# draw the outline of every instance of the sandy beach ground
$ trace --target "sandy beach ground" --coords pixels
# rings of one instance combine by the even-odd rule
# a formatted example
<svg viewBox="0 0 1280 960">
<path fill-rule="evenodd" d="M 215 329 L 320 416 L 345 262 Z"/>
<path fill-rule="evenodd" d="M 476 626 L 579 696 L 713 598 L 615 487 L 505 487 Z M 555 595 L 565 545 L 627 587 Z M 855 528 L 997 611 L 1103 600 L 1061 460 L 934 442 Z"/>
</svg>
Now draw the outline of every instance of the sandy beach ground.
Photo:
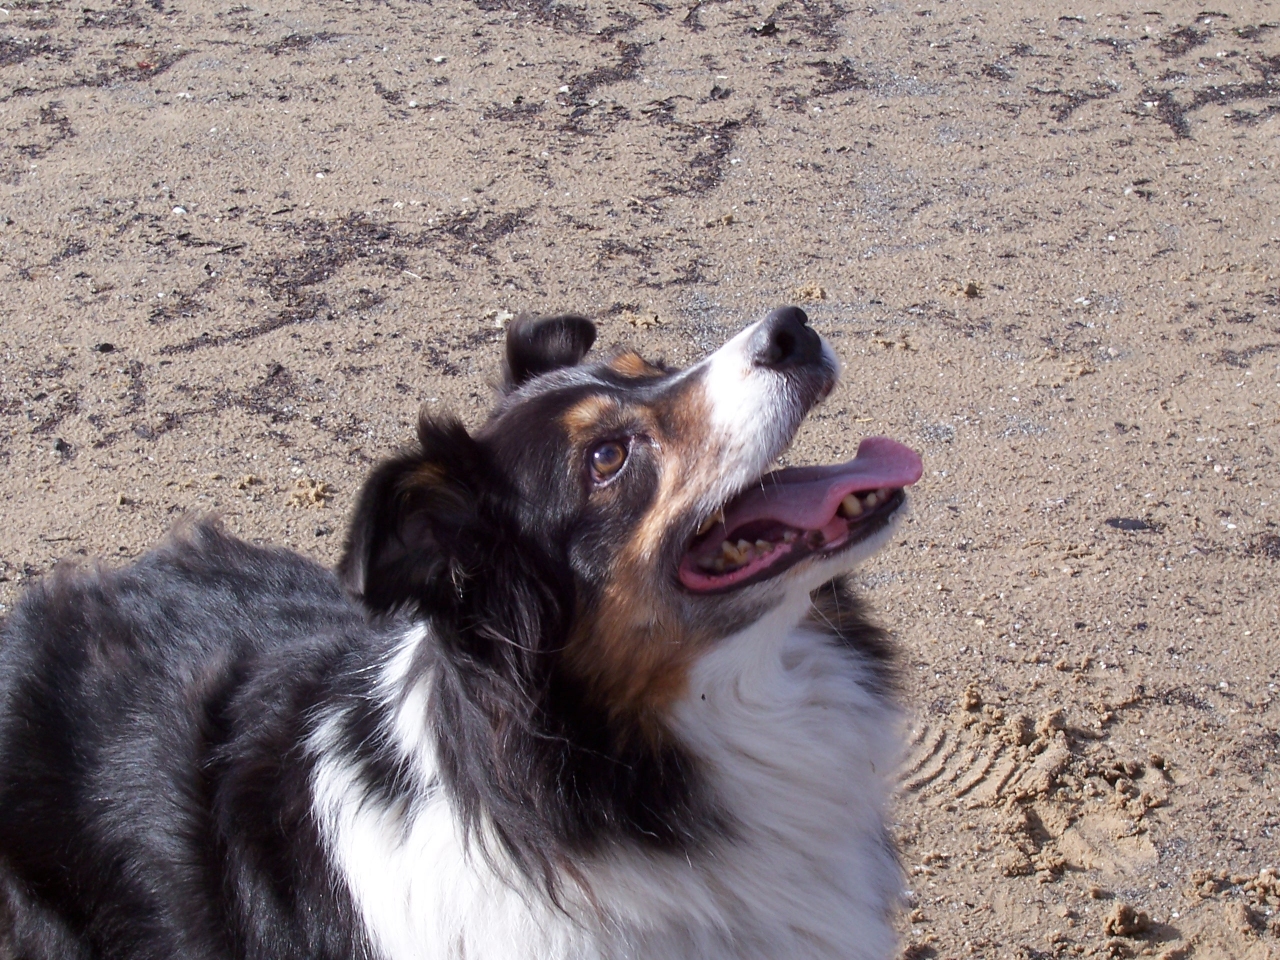
<svg viewBox="0 0 1280 960">
<path fill-rule="evenodd" d="M 902 922 L 904 956 L 1256 958 L 1280 956 L 1280 507 L 1280 4 L 1264 3 L 1123 5 L 940 0 L 905 3 L 482 0 L 448 3 L 5 0 L 0 16 L 0 615 L 61 557 L 135 558 L 187 511 L 218 511 L 232 531 L 332 562 L 359 482 L 374 461 L 409 439 L 420 404 L 479 422 L 492 398 L 504 322 L 515 312 L 579 311 L 599 320 L 601 348 L 624 344 L 684 365 L 775 305 L 799 302 L 847 363 L 843 383 L 801 434 L 788 463 L 847 459 L 863 435 L 888 434 L 918 448 L 927 464 L 909 523 L 858 580 L 901 648 L 910 743 L 894 820 L 910 891 Z"/>
</svg>

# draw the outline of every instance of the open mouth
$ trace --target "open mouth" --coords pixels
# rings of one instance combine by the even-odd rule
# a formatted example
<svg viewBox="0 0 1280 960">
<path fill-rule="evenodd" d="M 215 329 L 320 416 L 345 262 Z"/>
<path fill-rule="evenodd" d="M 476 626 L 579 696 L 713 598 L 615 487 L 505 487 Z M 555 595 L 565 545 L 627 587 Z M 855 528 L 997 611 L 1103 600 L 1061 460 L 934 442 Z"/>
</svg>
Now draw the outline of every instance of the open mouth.
<svg viewBox="0 0 1280 960">
<path fill-rule="evenodd" d="M 854 459 L 839 465 L 782 469 L 767 473 L 705 521 L 686 550 L 678 569 L 678 579 L 687 590 L 700 593 L 725 591 L 774 577 L 809 556 L 828 556 L 848 548 L 881 530 L 905 500 L 904 488 L 915 483 L 922 475 L 922 463 L 916 452 L 886 437 L 874 437 L 863 440 Z"/>
</svg>

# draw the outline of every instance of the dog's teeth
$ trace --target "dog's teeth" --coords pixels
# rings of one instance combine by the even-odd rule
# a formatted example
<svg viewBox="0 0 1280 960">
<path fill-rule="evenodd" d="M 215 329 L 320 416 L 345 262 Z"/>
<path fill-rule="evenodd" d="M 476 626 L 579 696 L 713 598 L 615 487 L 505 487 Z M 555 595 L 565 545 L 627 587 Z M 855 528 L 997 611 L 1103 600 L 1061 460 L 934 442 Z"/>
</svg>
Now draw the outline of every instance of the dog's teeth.
<svg viewBox="0 0 1280 960">
<path fill-rule="evenodd" d="M 843 498 L 840 505 L 840 511 L 845 517 L 850 518 L 858 517 L 863 511 L 862 505 L 855 494 L 851 493 Z"/>
<path fill-rule="evenodd" d="M 876 492 L 866 494 L 864 498 L 863 503 L 866 509 L 872 509 L 877 505 L 878 501 Z"/>
<path fill-rule="evenodd" d="M 758 544 L 753 544 L 743 538 L 734 543 L 727 540 L 721 542 L 719 555 L 714 558 L 714 562 L 719 570 L 729 567 L 741 566 L 756 558 Z M 763 552 L 767 552 L 771 545 L 764 541 L 759 541 L 764 544 Z"/>
<path fill-rule="evenodd" d="M 708 532 L 712 527 L 718 523 L 724 523 L 724 518 L 723 509 L 720 509 L 703 521 L 697 532 L 697 536 L 701 536 Z"/>
<path fill-rule="evenodd" d="M 794 543 L 799 538 L 799 534 L 793 530 L 788 530 L 784 533 L 783 542 L 789 545 Z"/>
<path fill-rule="evenodd" d="M 763 540 L 757 540 L 754 545 L 758 554 L 763 555 L 771 552 L 773 546 L 770 542 Z"/>
<path fill-rule="evenodd" d="M 736 566 L 741 564 L 744 559 L 738 547 L 727 540 L 722 542 L 720 552 L 720 559 L 727 564 Z"/>
</svg>

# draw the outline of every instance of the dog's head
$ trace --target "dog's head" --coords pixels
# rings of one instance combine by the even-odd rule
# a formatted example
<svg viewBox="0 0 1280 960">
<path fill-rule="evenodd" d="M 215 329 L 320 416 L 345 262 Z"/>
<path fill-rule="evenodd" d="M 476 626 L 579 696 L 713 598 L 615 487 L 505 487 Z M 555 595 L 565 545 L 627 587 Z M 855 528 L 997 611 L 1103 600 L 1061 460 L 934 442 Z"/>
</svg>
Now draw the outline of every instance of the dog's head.
<svg viewBox="0 0 1280 960">
<path fill-rule="evenodd" d="M 839 365 L 829 346 L 808 326 L 804 312 L 793 307 L 778 309 L 693 367 L 679 371 L 657 366 L 628 351 L 598 362 L 583 362 L 596 336 L 592 323 L 575 315 L 515 322 L 508 335 L 504 393 L 487 423 L 472 436 L 456 423 L 423 417 L 418 447 L 377 468 L 361 495 L 340 569 L 346 585 L 376 612 L 409 607 L 422 616 L 469 619 L 497 645 L 552 659 L 608 712 L 654 717 L 682 691 L 688 667 L 699 652 L 789 602 L 799 611 L 812 590 L 880 547 L 921 468 L 915 453 L 883 437 L 865 440 L 855 460 L 836 466 L 769 471 L 811 409 L 835 386 Z"/>
</svg>

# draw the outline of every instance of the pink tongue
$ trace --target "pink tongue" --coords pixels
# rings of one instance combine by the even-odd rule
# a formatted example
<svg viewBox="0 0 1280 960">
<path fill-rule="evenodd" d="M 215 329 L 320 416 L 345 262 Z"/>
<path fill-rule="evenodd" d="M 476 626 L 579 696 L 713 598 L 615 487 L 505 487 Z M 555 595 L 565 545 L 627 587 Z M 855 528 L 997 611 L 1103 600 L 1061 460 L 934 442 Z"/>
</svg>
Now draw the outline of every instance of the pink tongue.
<svg viewBox="0 0 1280 960">
<path fill-rule="evenodd" d="M 906 446 L 886 437 L 871 437 L 863 440 L 854 459 L 839 465 L 781 469 L 764 475 L 757 486 L 744 492 L 726 508 L 725 525 L 729 532 L 754 520 L 770 519 L 800 530 L 821 529 L 833 518 L 841 500 L 850 493 L 879 489 L 905 487 L 915 483 L 922 474 L 922 463 L 918 454 Z"/>
</svg>

